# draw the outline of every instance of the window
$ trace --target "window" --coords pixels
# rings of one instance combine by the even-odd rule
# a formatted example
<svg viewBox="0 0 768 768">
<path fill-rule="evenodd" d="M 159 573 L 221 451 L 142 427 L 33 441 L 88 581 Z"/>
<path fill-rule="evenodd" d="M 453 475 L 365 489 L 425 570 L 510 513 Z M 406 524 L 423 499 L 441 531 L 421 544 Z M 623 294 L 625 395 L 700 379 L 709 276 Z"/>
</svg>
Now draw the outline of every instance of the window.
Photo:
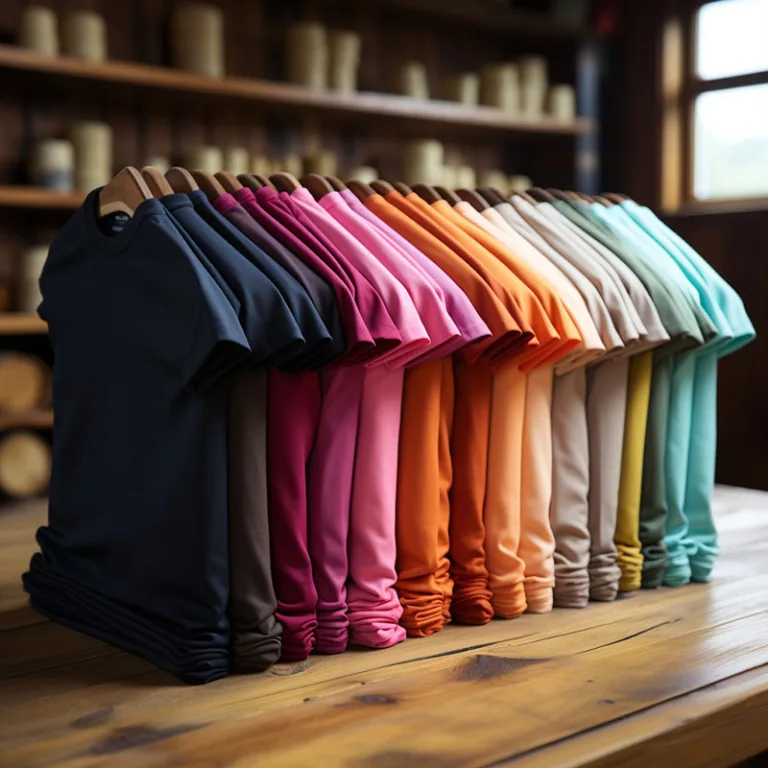
<svg viewBox="0 0 768 768">
<path fill-rule="evenodd" d="M 708 2 L 692 2 L 687 17 L 670 19 L 665 31 L 663 56 L 665 109 L 664 114 L 664 207 L 675 208 L 686 202 L 735 201 L 768 197 L 768 0 L 712 0 Z"/>
</svg>

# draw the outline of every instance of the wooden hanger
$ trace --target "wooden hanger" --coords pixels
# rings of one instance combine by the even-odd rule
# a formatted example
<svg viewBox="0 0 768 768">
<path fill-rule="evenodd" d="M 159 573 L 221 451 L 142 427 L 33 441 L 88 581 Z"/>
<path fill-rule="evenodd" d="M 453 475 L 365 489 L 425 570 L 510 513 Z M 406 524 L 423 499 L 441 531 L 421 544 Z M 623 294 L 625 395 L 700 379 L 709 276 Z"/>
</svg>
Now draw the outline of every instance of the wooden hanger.
<svg viewBox="0 0 768 768">
<path fill-rule="evenodd" d="M 603 197 L 617 204 L 621 204 L 621 203 L 630 199 L 625 195 L 617 193 L 603 193 Z"/>
<path fill-rule="evenodd" d="M 368 184 L 357 180 L 352 180 L 347 182 L 347 188 L 362 202 L 372 195 L 377 194 L 376 190 Z"/>
<path fill-rule="evenodd" d="M 269 186 L 269 182 L 262 176 L 254 174 L 240 174 L 236 177 L 243 187 L 250 189 L 251 191 L 255 191 L 265 186 Z"/>
<path fill-rule="evenodd" d="M 608 208 L 614 206 L 615 204 L 613 201 L 604 196 L 596 195 L 591 198 L 594 202 L 597 202 Z"/>
<path fill-rule="evenodd" d="M 191 173 L 193 178 L 211 201 L 216 199 L 227 192 L 214 175 L 204 171 L 194 170 Z"/>
<path fill-rule="evenodd" d="M 453 205 L 451 206 L 455 205 L 462 200 L 457 193 L 450 189 L 446 187 L 442 186 L 435 186 L 434 189 L 442 199 Z"/>
<path fill-rule="evenodd" d="M 102 189 L 99 195 L 99 216 L 104 216 L 114 212 L 123 212 L 132 216 L 141 203 L 153 197 L 152 192 L 137 169 L 129 166 L 124 168 L 106 185 Z"/>
<path fill-rule="evenodd" d="M 556 199 L 554 190 L 547 190 L 537 187 L 533 187 L 526 192 L 532 198 L 538 202 L 556 202 L 557 198 Z"/>
<path fill-rule="evenodd" d="M 442 199 L 435 188 L 429 185 L 421 184 L 416 184 L 411 187 L 411 190 L 427 203 L 431 204 Z"/>
<path fill-rule="evenodd" d="M 215 174 L 215 178 L 218 180 L 225 191 L 233 195 L 243 186 L 235 175 L 226 171 L 220 171 Z"/>
<path fill-rule="evenodd" d="M 463 200 L 468 202 L 479 212 L 488 209 L 490 206 L 483 197 L 474 190 L 462 188 L 456 191 L 457 195 Z"/>
<path fill-rule="evenodd" d="M 395 190 L 404 196 L 412 193 L 412 188 L 403 182 L 394 182 L 393 186 Z"/>
<path fill-rule="evenodd" d="M 497 205 L 508 201 L 497 188 L 489 187 L 477 188 L 478 194 L 482 196 L 490 205 Z"/>
<path fill-rule="evenodd" d="M 292 192 L 301 188 L 301 184 L 292 174 L 285 172 L 279 172 L 271 175 L 269 179 L 274 186 L 279 191 Z"/>
<path fill-rule="evenodd" d="M 382 180 L 375 180 L 370 185 L 375 191 L 377 193 L 382 195 L 386 195 L 394 190 L 393 186 L 387 182 Z"/>
<path fill-rule="evenodd" d="M 326 176 L 325 178 L 331 187 L 336 191 L 342 191 L 348 188 L 338 177 L 334 176 Z"/>
<path fill-rule="evenodd" d="M 190 193 L 199 189 L 198 185 L 189 171 L 184 168 L 176 166 L 171 168 L 166 172 L 165 177 L 175 193 Z"/>
<path fill-rule="evenodd" d="M 149 188 L 153 196 L 158 198 L 167 195 L 173 194 L 174 190 L 160 170 L 151 166 L 146 166 L 141 169 L 141 175 Z"/>
<path fill-rule="evenodd" d="M 319 201 L 324 195 L 334 192 L 334 189 L 328 181 L 322 175 L 312 173 L 306 175 L 301 178 L 301 184 L 309 190 L 315 199 Z"/>
</svg>

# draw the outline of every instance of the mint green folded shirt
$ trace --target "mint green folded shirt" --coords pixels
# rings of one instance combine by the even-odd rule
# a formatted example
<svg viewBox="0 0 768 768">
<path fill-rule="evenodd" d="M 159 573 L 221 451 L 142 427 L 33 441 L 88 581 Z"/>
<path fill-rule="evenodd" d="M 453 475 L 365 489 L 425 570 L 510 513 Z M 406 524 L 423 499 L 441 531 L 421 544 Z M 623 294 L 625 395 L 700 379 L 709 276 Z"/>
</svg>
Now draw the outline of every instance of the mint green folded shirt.
<svg viewBox="0 0 768 768">
<path fill-rule="evenodd" d="M 692 377 L 693 381 L 690 397 L 690 418 L 684 413 L 676 413 L 678 423 L 669 425 L 669 430 L 680 429 L 679 439 L 674 446 L 668 444 L 667 465 L 667 488 L 669 507 L 666 527 L 665 542 L 669 555 L 669 563 L 664 576 L 664 582 L 674 586 L 691 580 L 708 581 L 719 550 L 711 503 L 714 486 L 716 448 L 717 394 L 717 363 L 719 358 L 736 350 L 755 337 L 755 330 L 737 293 L 705 260 L 646 208 L 641 207 L 630 200 L 621 205 L 629 217 L 649 235 L 654 237 L 681 269 L 699 294 L 701 304 L 719 330 L 718 336 L 703 346 L 696 356 Z M 687 373 L 682 371 L 683 389 L 687 386 Z"/>
</svg>

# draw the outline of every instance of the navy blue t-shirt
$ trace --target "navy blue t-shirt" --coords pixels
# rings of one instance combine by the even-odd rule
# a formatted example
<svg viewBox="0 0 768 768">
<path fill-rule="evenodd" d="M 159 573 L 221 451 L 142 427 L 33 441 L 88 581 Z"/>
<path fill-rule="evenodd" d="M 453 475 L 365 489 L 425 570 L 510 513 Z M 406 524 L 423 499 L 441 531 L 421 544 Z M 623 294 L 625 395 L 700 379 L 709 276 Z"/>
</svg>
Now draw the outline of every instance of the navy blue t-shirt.
<svg viewBox="0 0 768 768">
<path fill-rule="evenodd" d="M 24 582 L 33 605 L 52 618 L 145 657 L 188 682 L 204 682 L 228 674 L 227 418 L 228 374 L 249 358 L 268 359 L 283 350 L 284 340 L 262 333 L 255 350 L 245 337 L 235 308 L 190 248 L 160 201 L 144 201 L 122 231 L 108 237 L 97 224 L 99 190 L 95 190 L 56 237 L 40 281 L 43 300 L 39 312 L 49 325 L 54 354 L 53 395 L 56 416 L 48 525 L 37 531 L 41 553 L 34 556 Z"/>
<path fill-rule="evenodd" d="M 263 338 L 269 336 L 271 349 L 278 351 L 266 359 L 255 353 L 251 360 L 255 366 L 290 366 L 296 357 L 305 354 L 308 344 L 301 327 L 281 292 L 273 281 L 240 254 L 204 221 L 196 212 L 192 203 L 187 195 L 179 193 L 162 197 L 160 201 L 170 213 L 170 218 L 175 222 L 190 248 L 219 284 L 223 283 L 239 301 L 239 319 L 251 347 L 259 347 Z M 330 337 L 317 315 L 314 326 L 307 324 L 310 334 L 325 343 Z"/>
<path fill-rule="evenodd" d="M 284 258 L 278 258 L 264 244 L 250 237 L 251 231 L 242 231 L 213 207 L 202 190 L 197 190 L 189 195 L 198 214 L 236 249 L 274 280 L 288 301 L 288 296 L 300 292 L 301 301 L 295 301 L 291 306 L 301 328 L 306 328 L 302 319 L 306 314 L 307 320 L 316 323 L 315 316 L 319 318 L 330 337 L 326 344 L 317 344 L 312 352 L 295 361 L 296 371 L 302 363 L 306 368 L 314 369 L 329 365 L 347 350 L 335 297 L 331 287 L 325 283 L 294 256 L 289 254 L 290 262 L 286 262 Z M 240 209 L 250 225 L 256 225 L 244 209 Z M 313 311 L 308 313 L 305 301 L 310 302 Z M 309 340 L 308 331 L 304 334 Z"/>
</svg>

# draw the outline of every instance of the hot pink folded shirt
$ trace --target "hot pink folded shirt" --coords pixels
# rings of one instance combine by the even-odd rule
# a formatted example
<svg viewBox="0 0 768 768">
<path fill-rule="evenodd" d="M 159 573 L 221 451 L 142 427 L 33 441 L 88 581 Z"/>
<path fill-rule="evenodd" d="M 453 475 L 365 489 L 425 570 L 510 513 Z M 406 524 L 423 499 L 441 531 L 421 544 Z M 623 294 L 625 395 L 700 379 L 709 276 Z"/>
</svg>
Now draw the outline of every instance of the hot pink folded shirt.
<svg viewBox="0 0 768 768">
<path fill-rule="evenodd" d="M 406 363 L 411 364 L 449 355 L 463 344 L 460 331 L 446 310 L 444 302 L 434 289 L 431 282 L 391 243 L 377 230 L 370 227 L 362 217 L 355 213 L 338 192 L 323 196 L 320 203 L 329 213 L 373 254 L 380 262 L 407 290 L 430 338 L 430 345 L 408 357 Z"/>
<path fill-rule="evenodd" d="M 432 283 L 433 287 L 442 300 L 449 315 L 460 331 L 462 347 L 492 336 L 490 330 L 465 294 L 445 272 L 401 235 L 364 206 L 350 190 L 343 190 L 340 194 L 354 212 L 375 228 L 418 270 Z"/>
<path fill-rule="evenodd" d="M 406 289 L 371 253 L 363 244 L 352 235 L 315 200 L 307 189 L 301 188 L 292 192 L 290 196 L 305 213 L 335 246 L 368 280 L 383 300 L 402 339 L 400 346 L 369 364 L 396 363 L 401 366 L 430 344 L 430 338 Z"/>
</svg>

